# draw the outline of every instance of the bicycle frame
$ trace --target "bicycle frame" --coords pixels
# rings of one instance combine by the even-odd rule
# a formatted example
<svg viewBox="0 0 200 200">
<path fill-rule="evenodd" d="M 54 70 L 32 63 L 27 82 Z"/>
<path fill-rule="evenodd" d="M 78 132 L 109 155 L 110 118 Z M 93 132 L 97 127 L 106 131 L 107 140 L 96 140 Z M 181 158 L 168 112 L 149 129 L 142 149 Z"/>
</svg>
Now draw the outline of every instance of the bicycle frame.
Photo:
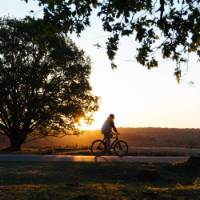
<svg viewBox="0 0 200 200">
<path fill-rule="evenodd" d="M 114 146 L 117 142 L 119 140 L 118 135 L 117 133 L 113 133 L 113 137 L 110 139 L 113 139 L 110 145 L 110 147 L 112 150 Z M 103 140 L 105 143 L 105 136 Z"/>
</svg>

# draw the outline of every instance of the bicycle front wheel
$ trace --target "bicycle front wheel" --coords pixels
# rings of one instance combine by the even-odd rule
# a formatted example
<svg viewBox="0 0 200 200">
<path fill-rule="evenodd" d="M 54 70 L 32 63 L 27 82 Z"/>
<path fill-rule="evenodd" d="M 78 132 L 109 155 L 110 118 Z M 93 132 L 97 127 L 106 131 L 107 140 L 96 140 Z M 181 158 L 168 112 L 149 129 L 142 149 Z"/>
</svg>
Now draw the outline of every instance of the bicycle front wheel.
<svg viewBox="0 0 200 200">
<path fill-rule="evenodd" d="M 119 140 L 119 142 L 118 140 L 114 146 L 114 153 L 119 156 L 121 157 L 127 155 L 128 153 L 128 145 L 125 141 Z"/>
<path fill-rule="evenodd" d="M 102 156 L 105 152 L 106 148 L 106 144 L 101 140 L 95 140 L 91 145 L 91 149 L 90 147 L 91 153 L 95 156 Z"/>
</svg>

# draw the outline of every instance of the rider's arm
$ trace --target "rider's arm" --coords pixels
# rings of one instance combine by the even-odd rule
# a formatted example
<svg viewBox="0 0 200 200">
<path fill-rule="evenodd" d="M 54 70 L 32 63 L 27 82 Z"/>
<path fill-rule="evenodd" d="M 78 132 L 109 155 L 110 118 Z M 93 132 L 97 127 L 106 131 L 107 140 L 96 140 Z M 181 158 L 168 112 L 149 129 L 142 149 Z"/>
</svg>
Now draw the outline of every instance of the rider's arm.
<svg viewBox="0 0 200 200">
<path fill-rule="evenodd" d="M 116 132 L 114 133 L 118 133 L 117 128 L 115 126 L 114 121 L 112 121 L 112 129 Z"/>
</svg>

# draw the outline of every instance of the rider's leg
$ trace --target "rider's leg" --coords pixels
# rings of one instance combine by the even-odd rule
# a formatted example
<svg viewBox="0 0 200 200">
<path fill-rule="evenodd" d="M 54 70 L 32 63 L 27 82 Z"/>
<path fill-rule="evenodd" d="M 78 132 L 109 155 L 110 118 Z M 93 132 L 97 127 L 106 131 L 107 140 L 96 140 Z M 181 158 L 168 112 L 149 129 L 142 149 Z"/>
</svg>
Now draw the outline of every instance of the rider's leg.
<svg viewBox="0 0 200 200">
<path fill-rule="evenodd" d="M 110 134 L 106 134 L 105 137 L 106 151 L 109 152 L 110 152 L 111 146 L 110 144 L 111 140 L 111 135 Z"/>
</svg>

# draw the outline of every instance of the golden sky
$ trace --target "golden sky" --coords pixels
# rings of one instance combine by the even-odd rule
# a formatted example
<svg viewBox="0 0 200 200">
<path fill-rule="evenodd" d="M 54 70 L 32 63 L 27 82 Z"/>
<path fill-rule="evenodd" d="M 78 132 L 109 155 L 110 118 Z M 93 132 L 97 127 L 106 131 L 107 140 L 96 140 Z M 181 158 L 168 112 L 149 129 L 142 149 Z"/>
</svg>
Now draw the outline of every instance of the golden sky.
<svg viewBox="0 0 200 200">
<path fill-rule="evenodd" d="M 93 16 L 91 27 L 82 33 L 80 39 L 73 35 L 72 37 L 76 44 L 85 51 L 87 55 L 91 57 L 92 63 L 92 72 L 90 80 L 94 93 L 102 98 L 99 111 L 95 115 L 95 122 L 90 128 L 99 129 L 106 118 L 110 113 L 114 113 L 116 117 L 115 121 L 117 127 L 163 127 L 186 128 L 200 128 L 200 63 L 197 62 L 197 57 L 190 55 L 188 64 L 183 65 L 184 71 L 182 83 L 178 84 L 173 74 L 175 66 L 170 60 L 164 60 L 160 59 L 160 64 L 159 68 L 149 70 L 135 62 L 135 58 L 136 54 L 135 50 L 137 46 L 133 37 L 126 37 L 120 41 L 119 50 L 115 62 L 118 66 L 117 70 L 112 70 L 106 54 L 105 43 L 108 34 L 102 31 L 99 20 Z M 22 17 L 32 9 L 38 10 L 36 16 L 40 14 L 40 8 L 37 8 L 36 3 L 33 1 L 28 5 L 20 0 L 9 0 L 1 2 L 0 12 L 2 17 L 9 14 L 12 17 Z M 98 43 L 103 47 L 98 49 L 93 45 Z M 192 80 L 195 84 L 190 84 Z"/>
</svg>

